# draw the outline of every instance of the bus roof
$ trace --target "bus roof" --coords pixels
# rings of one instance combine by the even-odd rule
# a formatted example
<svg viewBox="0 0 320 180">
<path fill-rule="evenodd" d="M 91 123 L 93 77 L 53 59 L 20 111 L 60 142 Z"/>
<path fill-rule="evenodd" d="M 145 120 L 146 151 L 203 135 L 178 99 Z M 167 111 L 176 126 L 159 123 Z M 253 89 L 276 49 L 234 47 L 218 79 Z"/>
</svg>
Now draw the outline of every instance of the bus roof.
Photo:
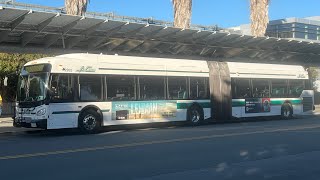
<svg viewBox="0 0 320 180">
<path fill-rule="evenodd" d="M 66 54 L 53 57 L 48 57 L 28 62 L 25 66 L 36 64 L 40 64 L 47 63 L 52 64 L 52 73 L 69 73 L 92 74 L 110 74 L 133 75 L 148 75 L 171 76 L 190 76 L 209 77 L 209 71 L 207 62 L 203 60 L 195 60 L 147 57 L 127 56 L 79 53 L 75 53 L 73 54 Z M 227 62 L 231 77 L 244 78 L 265 78 L 288 79 L 308 79 L 308 74 L 302 66 L 292 65 L 268 64 L 254 63 Z"/>
<path fill-rule="evenodd" d="M 293 65 L 272 64 L 252 63 L 251 63 L 250 63 L 228 62 L 228 65 L 231 77 L 246 78 L 262 78 L 283 79 L 308 79 L 308 73 L 304 68 L 303 66 Z"/>
</svg>

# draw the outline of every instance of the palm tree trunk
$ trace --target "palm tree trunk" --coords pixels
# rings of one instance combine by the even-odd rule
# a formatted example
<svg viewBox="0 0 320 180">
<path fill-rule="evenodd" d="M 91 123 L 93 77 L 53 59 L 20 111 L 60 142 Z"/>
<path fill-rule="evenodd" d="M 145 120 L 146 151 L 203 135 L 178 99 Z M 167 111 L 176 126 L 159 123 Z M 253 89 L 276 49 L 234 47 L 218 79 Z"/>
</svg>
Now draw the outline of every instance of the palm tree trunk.
<svg viewBox="0 0 320 180">
<path fill-rule="evenodd" d="M 174 27 L 183 28 L 185 29 L 190 28 L 191 20 L 192 2 L 192 0 L 172 0 L 173 4 L 174 12 Z"/>
<path fill-rule="evenodd" d="M 83 16 L 85 13 L 87 9 L 87 6 L 89 2 L 89 0 L 65 0 L 65 3 L 66 13 L 72 15 L 78 15 Z"/>
<path fill-rule="evenodd" d="M 269 0 L 250 0 L 250 6 L 251 14 L 250 12 L 251 24 L 251 31 L 252 35 L 257 36 L 264 36 L 266 31 L 269 20 L 268 14 Z"/>
</svg>

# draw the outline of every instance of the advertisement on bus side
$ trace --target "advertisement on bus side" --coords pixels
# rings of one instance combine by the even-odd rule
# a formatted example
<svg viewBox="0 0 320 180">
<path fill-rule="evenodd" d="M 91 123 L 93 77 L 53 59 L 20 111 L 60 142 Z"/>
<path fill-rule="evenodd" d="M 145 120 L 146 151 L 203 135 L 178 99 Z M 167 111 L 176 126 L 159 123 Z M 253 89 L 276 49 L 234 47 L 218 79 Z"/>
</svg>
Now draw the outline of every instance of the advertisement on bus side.
<svg viewBox="0 0 320 180">
<path fill-rule="evenodd" d="M 270 98 L 248 98 L 246 99 L 245 100 L 245 113 L 255 113 L 270 112 L 271 109 Z"/>
<path fill-rule="evenodd" d="M 112 102 L 112 120 L 120 120 L 141 119 L 151 119 L 168 118 L 172 118 L 176 117 L 177 107 L 177 103 L 175 102 L 161 101 L 142 101 L 136 102 L 128 101 L 126 102 Z"/>
</svg>

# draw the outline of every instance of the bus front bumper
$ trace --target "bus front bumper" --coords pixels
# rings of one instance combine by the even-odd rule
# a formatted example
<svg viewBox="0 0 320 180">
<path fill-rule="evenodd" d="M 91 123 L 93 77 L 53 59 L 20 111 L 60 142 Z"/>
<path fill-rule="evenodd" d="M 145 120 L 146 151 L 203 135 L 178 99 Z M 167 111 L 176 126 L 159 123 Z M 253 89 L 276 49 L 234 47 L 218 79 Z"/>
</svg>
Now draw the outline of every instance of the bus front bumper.
<svg viewBox="0 0 320 180">
<path fill-rule="evenodd" d="M 32 128 L 36 128 L 47 129 L 47 119 L 41 119 L 34 122 L 27 122 L 19 121 L 19 119 L 14 119 L 13 124 L 14 127 L 19 127 Z"/>
</svg>

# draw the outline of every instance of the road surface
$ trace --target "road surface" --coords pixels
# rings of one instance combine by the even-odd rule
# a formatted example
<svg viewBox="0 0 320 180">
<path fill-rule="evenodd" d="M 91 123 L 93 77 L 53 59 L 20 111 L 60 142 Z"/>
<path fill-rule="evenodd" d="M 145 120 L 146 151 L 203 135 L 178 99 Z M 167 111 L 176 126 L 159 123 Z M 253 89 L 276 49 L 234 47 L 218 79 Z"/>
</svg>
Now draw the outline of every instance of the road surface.
<svg viewBox="0 0 320 180">
<path fill-rule="evenodd" d="M 124 130 L 114 130 L 91 135 L 82 135 L 74 132 L 64 131 L 24 133 L 17 133 L 0 135 L 0 179 L 44 179 L 48 180 L 67 179 L 142 179 L 146 180 L 171 179 L 246 179 L 288 179 L 292 180 L 311 179 L 320 180 L 320 118 L 316 116 L 291 120 L 275 120 L 221 124 L 213 124 L 195 127 L 177 126 L 169 125 L 164 127 Z"/>
</svg>

